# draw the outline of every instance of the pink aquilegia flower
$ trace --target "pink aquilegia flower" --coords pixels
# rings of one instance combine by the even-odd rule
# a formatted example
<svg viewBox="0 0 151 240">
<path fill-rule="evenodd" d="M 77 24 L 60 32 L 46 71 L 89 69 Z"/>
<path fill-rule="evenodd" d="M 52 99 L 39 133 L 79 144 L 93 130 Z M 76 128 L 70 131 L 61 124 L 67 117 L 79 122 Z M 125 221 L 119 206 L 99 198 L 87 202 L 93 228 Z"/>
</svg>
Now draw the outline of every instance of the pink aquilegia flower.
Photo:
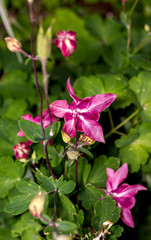
<svg viewBox="0 0 151 240">
<path fill-rule="evenodd" d="M 106 194 L 107 195 L 111 195 L 114 200 L 116 201 L 118 207 L 119 206 L 121 209 L 121 218 L 123 222 L 127 225 L 131 227 L 134 227 L 134 224 L 130 209 L 134 207 L 136 201 L 134 196 L 138 193 L 139 190 L 147 190 L 145 187 L 139 184 L 131 185 L 124 183 L 121 185 L 120 185 L 123 180 L 125 180 L 128 174 L 128 167 L 126 162 L 125 164 L 120 167 L 116 172 L 112 169 L 111 168 L 107 168 L 107 174 L 108 178 L 106 184 L 107 189 Z"/>
<path fill-rule="evenodd" d="M 62 130 L 67 134 L 68 134 L 70 138 L 72 138 L 77 135 L 76 134 L 78 130 L 78 132 L 83 132 L 90 138 L 95 141 L 105 142 L 104 141 L 104 137 L 102 128 L 99 124 L 98 122 L 99 118 L 99 113 L 105 109 L 115 100 L 116 96 L 116 95 L 108 93 L 106 94 L 99 94 L 92 97 L 87 97 L 82 100 L 76 96 L 70 82 L 70 79 L 68 79 L 66 84 L 68 92 L 74 101 L 70 104 L 68 105 L 67 101 L 65 100 L 57 100 L 50 104 L 50 109 L 53 114 L 58 117 L 63 118 L 64 116 L 65 122 L 65 123 Z"/>
<path fill-rule="evenodd" d="M 66 32 L 66 31 L 62 30 L 64 31 L 58 31 L 57 36 L 56 40 L 55 38 L 54 40 L 54 44 L 59 48 L 60 48 L 62 55 L 67 58 L 68 56 L 72 55 L 74 51 L 75 51 L 77 46 L 76 47 L 77 42 L 76 37 L 76 33 L 71 31 L 70 30 Z"/>
<path fill-rule="evenodd" d="M 34 118 L 33 118 L 31 114 L 26 114 L 21 117 L 21 118 L 35 123 L 39 125 L 41 125 L 40 116 L 38 116 Z M 46 109 L 42 114 L 43 123 L 44 129 L 48 127 L 50 124 L 50 119 L 48 111 L 48 109 Z M 56 117 L 52 114 L 51 115 L 51 122 L 53 123 L 57 121 Z M 22 137 L 25 136 L 24 132 L 21 130 L 20 129 L 17 135 Z M 29 140 L 28 139 L 27 144 L 31 144 L 30 145 L 33 143 Z"/>
<path fill-rule="evenodd" d="M 28 143 L 20 142 L 18 144 L 14 146 L 13 151 L 14 149 L 14 154 L 17 159 L 28 159 L 28 157 L 30 153 L 30 148 Z"/>
</svg>

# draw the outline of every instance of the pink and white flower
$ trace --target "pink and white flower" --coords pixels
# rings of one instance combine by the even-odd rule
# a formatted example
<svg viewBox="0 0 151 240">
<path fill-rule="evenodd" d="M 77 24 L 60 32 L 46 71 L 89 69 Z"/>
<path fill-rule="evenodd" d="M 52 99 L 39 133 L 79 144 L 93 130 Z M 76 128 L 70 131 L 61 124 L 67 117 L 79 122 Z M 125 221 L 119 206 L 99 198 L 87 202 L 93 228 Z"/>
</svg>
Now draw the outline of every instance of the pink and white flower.
<svg viewBox="0 0 151 240">
<path fill-rule="evenodd" d="M 82 100 L 82 99 L 78 98 L 75 94 L 69 79 L 68 78 L 66 86 L 68 91 L 70 95 L 74 101 L 70 104 L 68 105 L 67 101 L 65 100 L 57 100 L 50 104 L 50 109 L 53 114 L 58 117 L 63 118 L 64 116 L 65 122 L 65 123 L 63 127 L 63 132 L 64 132 L 69 135 L 70 139 L 76 136 L 77 132 L 83 132 L 90 138 L 95 141 L 104 142 L 105 142 L 102 128 L 98 122 L 99 118 L 99 113 L 106 109 L 115 99 L 116 95 L 108 93 L 106 94 L 101 94 L 95 95 L 92 97 L 87 97 Z"/>
<path fill-rule="evenodd" d="M 60 48 L 62 55 L 67 58 L 68 56 L 72 55 L 75 50 L 76 50 L 77 46 L 76 33 L 71 31 L 70 30 L 66 32 L 66 31 L 62 30 L 64 31 L 58 31 L 57 36 L 56 40 L 55 38 L 54 40 L 54 44 L 59 48 Z"/>
<path fill-rule="evenodd" d="M 121 209 L 121 218 L 123 222 L 127 225 L 131 227 L 134 227 L 134 223 L 130 209 L 134 207 L 136 201 L 134 196 L 141 190 L 147 190 L 145 187 L 139 184 L 131 185 L 124 183 L 121 185 L 120 185 L 126 178 L 128 174 L 128 168 L 127 163 L 124 163 L 116 172 L 112 169 L 110 168 L 107 168 L 107 174 L 108 178 L 106 184 L 107 189 L 106 194 L 107 195 L 111 195 L 114 200 L 116 201 L 118 207 L 119 206 Z"/>
<path fill-rule="evenodd" d="M 28 143 L 20 142 L 18 144 L 14 146 L 13 151 L 14 149 L 14 154 L 17 159 L 28 159 L 28 157 L 30 153 L 30 148 Z"/>
</svg>

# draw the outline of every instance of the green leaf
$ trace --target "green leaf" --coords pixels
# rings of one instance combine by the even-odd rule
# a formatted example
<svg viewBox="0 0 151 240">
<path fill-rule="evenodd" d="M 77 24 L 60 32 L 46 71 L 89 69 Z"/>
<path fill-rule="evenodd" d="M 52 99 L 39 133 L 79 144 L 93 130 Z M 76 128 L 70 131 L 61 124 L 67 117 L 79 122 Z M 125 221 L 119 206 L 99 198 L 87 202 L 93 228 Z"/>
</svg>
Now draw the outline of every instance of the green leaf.
<svg viewBox="0 0 151 240">
<path fill-rule="evenodd" d="M 9 190 L 15 186 L 21 179 L 24 173 L 24 169 L 22 164 L 20 162 L 16 161 L 9 157 L 5 158 L 6 157 L 1 157 L 0 160 L 0 198 L 4 198 L 8 194 Z"/>
<path fill-rule="evenodd" d="M 0 142 L 1 142 L 0 147 L 0 156 L 13 156 L 14 154 L 13 149 L 14 145 L 18 144 L 18 142 L 22 141 L 22 138 L 17 136 L 19 129 L 17 122 L 14 120 L 9 119 L 5 118 L 6 119 L 0 119 L 0 137 L 1 135 Z"/>
<path fill-rule="evenodd" d="M 58 180 L 53 178 L 54 177 L 49 177 L 48 179 L 48 177 L 43 175 L 39 170 L 37 170 L 36 177 L 39 183 L 41 183 L 41 187 L 45 189 L 47 191 L 55 191 L 57 189 L 60 194 L 67 194 L 71 193 L 74 189 L 75 187 L 75 183 L 72 181 L 66 181 L 68 180 L 63 181 L 63 176 L 61 176 Z"/>
<path fill-rule="evenodd" d="M 76 234 L 77 232 L 77 228 L 76 224 L 68 221 L 61 221 L 59 224 L 59 228 L 60 232 L 66 233 L 70 234 L 68 233 Z"/>
<path fill-rule="evenodd" d="M 76 93 L 79 98 L 83 98 L 88 96 L 91 97 L 97 94 L 112 93 L 117 95 L 117 97 L 113 105 L 116 109 L 120 107 L 120 108 L 124 108 L 129 105 L 134 101 L 135 97 L 134 93 L 130 90 L 128 88 L 127 83 L 123 77 L 119 75 L 101 74 L 103 75 L 101 75 L 97 77 L 93 76 L 85 77 L 85 76 L 77 78 L 74 84 L 74 89 Z"/>
<path fill-rule="evenodd" d="M 48 152 L 48 156 L 51 163 L 52 168 L 53 167 L 56 167 L 61 163 L 62 159 L 63 159 L 61 155 L 62 155 L 64 151 L 64 147 L 60 145 L 58 145 L 55 149 L 53 146 L 49 145 L 47 148 Z M 38 150 L 37 153 L 40 157 L 45 158 L 44 149 L 42 145 Z"/>
<path fill-rule="evenodd" d="M 0 95 L 4 97 L 5 98 L 24 99 L 26 99 L 31 102 L 35 102 L 36 90 L 31 83 L 27 81 L 27 77 L 28 77 L 27 73 L 20 71 L 16 70 L 18 71 L 12 71 L 8 73 L 3 77 L 3 81 L 1 82 Z"/>
<path fill-rule="evenodd" d="M 0 240 L 8 239 L 11 240 L 16 240 L 12 237 L 11 233 L 11 230 L 8 228 L 1 228 L 0 231 Z"/>
<path fill-rule="evenodd" d="M 80 147 L 80 151 L 84 153 L 90 157 L 93 158 L 93 154 L 86 148 L 82 147 L 81 149 Z"/>
<path fill-rule="evenodd" d="M 61 216 L 61 219 L 70 221 L 74 221 L 74 215 L 76 212 L 76 210 L 73 204 L 65 195 L 60 193 L 59 196 L 59 198 L 57 200 L 57 207 L 58 205 L 57 210 L 58 208 L 57 214 L 60 218 Z"/>
<path fill-rule="evenodd" d="M 13 100 L 9 106 L 6 112 L 3 116 L 4 118 L 4 116 L 7 117 L 11 119 L 18 120 L 21 116 L 25 114 L 25 111 L 27 107 L 27 104 L 25 100 L 21 99 L 16 99 L 18 100 Z"/>
<path fill-rule="evenodd" d="M 83 186 L 84 185 L 88 182 L 87 181 L 91 168 L 91 166 L 92 165 L 88 164 L 88 160 L 84 158 L 79 158 L 78 161 L 78 177 L 79 185 Z M 74 180 L 72 181 L 76 182 L 75 173 L 75 163 L 73 166 L 69 168 L 68 173 L 68 178 Z"/>
<path fill-rule="evenodd" d="M 122 210 L 118 207 L 116 207 L 116 201 L 111 198 L 113 197 L 109 196 L 104 196 L 102 200 L 97 202 L 95 205 L 95 209 L 96 215 L 99 219 L 100 226 L 102 226 L 104 222 L 109 220 L 109 222 L 110 220 L 113 224 L 117 222 L 120 216 L 120 211 Z"/>
<path fill-rule="evenodd" d="M 13 226 L 11 232 L 13 237 L 23 237 L 20 239 L 32 239 L 34 235 L 35 238 L 36 236 L 36 240 L 40 240 L 41 238 L 37 234 L 41 229 L 42 231 L 42 226 L 33 218 L 31 214 L 27 213 L 24 213 L 19 219 Z M 25 237 L 29 236 L 28 237 L 28 238 Z"/>
<path fill-rule="evenodd" d="M 49 138 L 50 130 L 50 126 L 48 126 L 45 130 L 46 138 L 43 138 L 41 127 L 41 126 L 33 122 L 26 120 L 22 119 L 18 121 L 18 123 L 20 127 L 24 133 L 27 138 L 28 139 L 33 142 L 38 143 L 36 142 L 44 141 L 44 140 Z M 56 122 L 52 124 L 52 128 L 53 136 L 52 138 L 56 136 L 59 130 L 60 126 L 60 122 Z"/>
<path fill-rule="evenodd" d="M 118 158 L 112 157 L 108 158 L 108 160 L 106 156 L 101 156 L 97 158 L 96 158 L 92 169 L 89 176 L 88 181 L 88 182 L 93 184 L 99 187 L 105 187 L 106 185 L 107 176 L 106 172 L 106 168 L 109 167 L 115 169 L 113 170 L 117 170 L 119 168 L 120 164 L 120 160 Z"/>
<path fill-rule="evenodd" d="M 149 72 L 144 72 L 146 71 L 139 73 L 139 75 L 135 77 L 134 77 L 129 81 L 130 87 L 135 93 L 140 104 L 142 109 L 140 112 L 140 115 L 143 121 L 150 121 L 151 119 L 151 93 L 150 95 L 151 89 L 151 82 L 149 80 L 151 77 L 151 73 Z"/>
<path fill-rule="evenodd" d="M 29 205 L 31 201 L 39 192 L 40 191 L 42 191 L 42 188 L 34 182 L 32 181 L 27 182 L 25 181 L 21 181 L 17 186 L 17 187 L 21 194 L 16 196 L 10 197 L 10 201 L 5 207 L 5 211 L 14 215 L 17 215 L 22 213 L 28 210 Z"/>
<path fill-rule="evenodd" d="M 131 172 L 137 172 L 140 168 L 141 163 L 142 165 L 146 163 L 149 156 L 149 153 L 151 153 L 151 135 L 150 131 L 151 127 L 151 123 L 150 122 L 148 123 L 144 123 L 139 126 L 135 129 L 131 129 L 129 134 L 126 136 L 122 136 L 121 139 L 116 140 L 115 143 L 118 148 L 120 148 L 119 153 L 120 158 L 121 158 L 123 163 L 127 162 L 129 164 Z"/>
<path fill-rule="evenodd" d="M 109 230 L 110 233 L 111 231 L 111 234 L 109 235 L 107 235 L 107 239 L 110 240 L 117 240 L 117 237 L 119 237 L 123 234 L 122 233 L 124 230 L 121 226 L 117 225 L 112 226 Z"/>
<path fill-rule="evenodd" d="M 79 201 L 80 200 L 82 201 L 82 205 L 86 210 L 90 210 L 95 204 L 99 199 L 100 198 L 101 198 L 103 194 L 104 196 L 104 191 L 100 189 L 95 187 L 95 186 L 88 184 L 90 185 L 88 185 L 83 189 L 80 191 L 79 197 Z"/>
</svg>

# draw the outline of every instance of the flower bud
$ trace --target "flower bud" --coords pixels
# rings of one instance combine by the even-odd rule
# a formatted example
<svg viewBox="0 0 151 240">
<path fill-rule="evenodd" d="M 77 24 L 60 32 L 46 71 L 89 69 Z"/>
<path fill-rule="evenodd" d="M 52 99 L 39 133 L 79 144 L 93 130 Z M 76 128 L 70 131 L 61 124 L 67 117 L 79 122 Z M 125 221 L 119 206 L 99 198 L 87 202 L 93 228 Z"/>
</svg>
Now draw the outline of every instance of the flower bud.
<svg viewBox="0 0 151 240">
<path fill-rule="evenodd" d="M 45 34 L 44 31 L 42 23 L 40 23 L 40 25 L 37 37 L 37 53 L 39 57 L 42 61 L 42 59 L 47 59 L 49 56 L 51 52 L 51 47 L 52 31 L 52 26 L 54 21 L 52 21 L 51 25 L 49 27 L 46 32 Z"/>
<path fill-rule="evenodd" d="M 128 0 L 121 0 L 122 5 L 124 6 L 126 1 Z"/>
<path fill-rule="evenodd" d="M 30 153 L 30 148 L 28 144 L 23 142 L 18 143 L 20 144 L 14 146 L 14 149 L 13 147 L 15 157 L 21 161 L 21 162 L 25 162 L 28 157 Z"/>
<path fill-rule="evenodd" d="M 144 30 L 147 32 L 151 31 L 150 30 L 150 26 L 147 24 L 144 25 Z"/>
<path fill-rule="evenodd" d="M 61 235 L 57 237 L 57 240 L 72 240 L 73 238 L 69 236 L 65 235 Z"/>
<path fill-rule="evenodd" d="M 67 31 L 58 31 L 57 36 L 56 40 L 55 38 L 54 40 L 54 44 L 59 48 L 60 48 L 62 55 L 67 58 L 68 56 L 72 55 L 75 51 L 77 47 L 76 33 L 69 30 L 69 31 L 65 32 Z"/>
<path fill-rule="evenodd" d="M 67 151 L 67 155 L 69 159 L 74 160 L 81 155 L 79 152 L 75 151 Z"/>
<path fill-rule="evenodd" d="M 96 142 L 84 134 L 81 134 L 79 140 L 81 141 L 86 145 L 91 145 L 95 143 Z"/>
<path fill-rule="evenodd" d="M 22 47 L 20 42 L 16 39 L 11 37 L 6 37 L 5 39 L 7 47 L 11 52 L 19 52 Z"/>
<path fill-rule="evenodd" d="M 71 142 L 70 141 L 71 139 L 68 134 L 67 134 L 63 131 L 61 131 L 62 138 L 65 143 Z"/>
<path fill-rule="evenodd" d="M 45 192 L 39 192 L 33 199 L 30 204 L 29 206 L 29 210 L 34 217 L 36 217 L 40 216 L 43 210 L 45 202 Z"/>
</svg>

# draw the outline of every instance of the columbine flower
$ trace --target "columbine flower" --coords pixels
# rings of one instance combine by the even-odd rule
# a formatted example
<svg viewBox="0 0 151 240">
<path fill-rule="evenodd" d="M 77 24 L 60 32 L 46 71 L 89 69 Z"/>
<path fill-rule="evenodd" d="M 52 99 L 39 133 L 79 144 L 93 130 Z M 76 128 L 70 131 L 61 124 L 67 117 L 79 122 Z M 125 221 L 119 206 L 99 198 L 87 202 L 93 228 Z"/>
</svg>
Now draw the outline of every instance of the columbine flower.
<svg viewBox="0 0 151 240">
<path fill-rule="evenodd" d="M 25 115 L 21 117 L 21 118 L 35 123 L 39 125 L 41 125 L 40 116 L 38 116 L 34 118 L 33 118 L 31 114 L 25 114 Z M 44 129 L 48 127 L 50 124 L 50 119 L 48 111 L 48 109 L 47 109 L 43 112 L 42 116 Z M 53 123 L 57 121 L 57 120 L 53 114 L 51 114 L 51 122 Z M 17 135 L 22 137 L 25 136 L 24 132 L 21 130 L 20 129 Z M 32 143 L 31 141 L 30 143 Z"/>
<path fill-rule="evenodd" d="M 76 96 L 70 82 L 70 79 L 67 80 L 67 89 L 71 97 L 72 97 L 74 101 L 70 104 L 68 105 L 67 101 L 65 100 L 57 100 L 50 104 L 50 109 L 52 113 L 56 116 L 61 118 L 64 117 L 65 121 L 65 123 L 62 130 L 72 138 L 76 136 L 76 131 L 83 132 L 90 138 L 95 141 L 105 142 L 104 141 L 104 139 L 102 127 L 98 124 L 99 117 L 99 113 L 105 109 L 115 100 L 116 96 L 117 95 L 111 94 L 99 94 L 92 97 L 87 97 L 82 100 Z"/>
<path fill-rule="evenodd" d="M 131 227 L 134 227 L 134 224 L 130 209 L 134 207 L 136 201 L 134 197 L 138 192 L 140 190 L 147 190 L 145 187 L 139 184 L 131 185 L 124 183 L 121 185 L 119 184 L 125 180 L 128 174 L 128 167 L 126 162 L 125 164 L 120 167 L 116 172 L 112 169 L 111 168 L 107 168 L 107 175 L 108 177 L 106 185 L 107 188 L 106 195 L 111 195 L 114 200 L 116 201 L 118 207 L 119 206 L 121 209 L 121 218 L 123 222 L 127 225 Z"/>
<path fill-rule="evenodd" d="M 14 154 L 16 158 L 22 160 L 24 162 L 23 158 L 24 159 L 28 159 L 28 155 L 30 154 L 30 148 L 28 143 L 20 142 L 19 144 L 14 146 L 13 151 L 14 149 Z"/>
<path fill-rule="evenodd" d="M 11 37 L 6 37 L 5 39 L 7 47 L 11 52 L 19 52 L 20 51 L 22 47 L 20 42 L 16 39 Z"/>
<path fill-rule="evenodd" d="M 69 30 L 69 31 L 65 32 L 67 31 L 58 31 L 57 36 L 56 40 L 55 38 L 54 40 L 54 44 L 59 48 L 60 48 L 62 55 L 67 58 L 69 56 L 73 54 L 73 53 L 76 49 L 77 40 L 76 39 L 76 33 Z"/>
</svg>

